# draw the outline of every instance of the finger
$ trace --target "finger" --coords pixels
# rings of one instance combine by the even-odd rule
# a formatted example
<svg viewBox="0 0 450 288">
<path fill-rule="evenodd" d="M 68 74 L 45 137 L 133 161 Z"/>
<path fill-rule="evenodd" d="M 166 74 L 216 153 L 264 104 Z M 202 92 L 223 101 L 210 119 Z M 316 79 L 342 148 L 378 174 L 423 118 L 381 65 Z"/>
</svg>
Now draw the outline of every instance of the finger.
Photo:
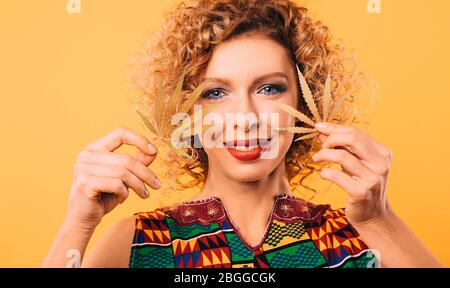
<svg viewBox="0 0 450 288">
<path fill-rule="evenodd" d="M 353 153 L 360 159 L 368 161 L 378 157 L 378 153 L 376 149 L 363 137 L 359 133 L 351 132 L 337 132 L 329 135 L 322 145 L 322 148 L 331 148 L 340 147 L 349 148 L 349 152 Z"/>
<path fill-rule="evenodd" d="M 117 198 L 117 202 L 121 204 L 126 200 L 129 194 L 128 189 L 120 179 L 105 177 L 92 176 L 89 177 L 88 190 L 91 191 L 96 192 L 96 194 L 91 196 L 95 197 L 101 193 L 113 194 Z"/>
<path fill-rule="evenodd" d="M 128 187 L 133 189 L 140 197 L 144 199 L 148 198 L 149 194 L 144 184 L 144 182 L 137 177 L 126 168 L 119 166 L 104 165 L 79 163 L 78 168 L 87 174 L 92 176 L 103 177 L 115 178 L 120 180 Z"/>
<path fill-rule="evenodd" d="M 366 137 L 367 139 L 377 151 L 381 155 L 389 159 L 392 158 L 392 151 L 386 147 L 380 142 L 366 133 L 356 128 L 337 124 L 333 123 L 321 122 L 316 124 L 316 129 L 321 133 L 325 135 L 318 135 L 322 143 L 326 140 L 326 135 L 329 135 L 334 132 L 338 133 L 353 132 L 359 133 L 362 137 Z"/>
<path fill-rule="evenodd" d="M 325 168 L 321 170 L 320 175 L 321 178 L 328 180 L 336 184 L 346 191 L 351 196 L 356 198 L 359 194 L 358 194 L 360 190 L 360 182 L 356 180 L 356 179 L 345 173 L 344 172 L 329 168 Z"/>
<path fill-rule="evenodd" d="M 143 165 L 148 166 L 156 159 L 156 155 L 150 155 L 146 153 L 141 152 L 143 151 L 137 150 L 134 156 L 135 160 L 136 159 L 143 164 Z"/>
<path fill-rule="evenodd" d="M 330 135 L 332 133 L 346 132 L 350 132 L 354 129 L 357 129 L 355 128 L 343 125 L 341 125 L 333 123 L 323 122 L 318 122 L 320 123 L 316 123 L 315 128 L 321 133 L 326 135 Z"/>
<path fill-rule="evenodd" d="M 372 141 L 372 143 L 374 147 L 378 152 L 381 155 L 385 158 L 388 165 L 389 167 L 391 162 L 393 152 L 387 147 L 383 144 L 374 138 L 370 137 Z"/>
<path fill-rule="evenodd" d="M 95 163 L 100 164 L 102 163 L 101 156 L 99 160 L 98 154 L 99 155 L 103 155 L 103 153 L 111 153 L 112 155 L 112 152 L 108 152 L 92 150 L 83 150 L 83 151 L 79 153 L 77 157 L 77 161 L 81 162 L 90 163 Z M 156 158 L 156 155 L 151 155 L 144 153 L 139 150 L 132 157 L 144 165 L 148 167 Z M 115 153 L 118 155 L 125 154 L 123 153 Z"/>
<path fill-rule="evenodd" d="M 383 156 L 379 154 L 372 144 L 358 134 L 352 133 L 337 133 L 331 134 L 323 144 L 322 147 L 325 148 L 332 148 L 337 147 L 345 149 L 356 156 L 358 158 L 372 171 L 377 174 L 385 175 L 389 170 L 386 160 Z"/>
<path fill-rule="evenodd" d="M 159 189 L 161 187 L 160 182 L 152 171 L 142 163 L 134 158 L 134 157 L 128 154 L 113 153 L 109 152 L 86 150 L 79 154 L 78 159 L 79 162 L 90 164 L 97 164 L 102 165 L 102 164 L 114 166 L 119 166 L 127 168 L 130 172 L 155 189 Z"/>
<path fill-rule="evenodd" d="M 137 147 L 141 151 L 148 154 L 153 155 L 157 153 L 156 147 L 149 142 L 147 138 L 137 133 L 126 128 L 118 128 L 96 141 L 88 145 L 87 150 L 92 150 L 112 152 L 124 144 L 131 145 Z"/>
<path fill-rule="evenodd" d="M 322 149 L 317 153 L 313 156 L 313 160 L 317 162 L 318 161 L 327 161 L 337 163 L 339 164 L 352 175 L 356 176 L 363 179 L 370 176 L 372 173 L 360 160 L 353 155 L 347 151 L 343 149 Z"/>
<path fill-rule="evenodd" d="M 316 124 L 316 129 L 320 132 L 319 137 L 323 144 L 331 134 L 338 133 L 353 133 L 361 138 L 367 135 L 368 137 L 366 138 L 371 138 L 367 134 L 360 130 L 356 128 L 338 124 L 325 122 L 321 122 Z"/>
</svg>

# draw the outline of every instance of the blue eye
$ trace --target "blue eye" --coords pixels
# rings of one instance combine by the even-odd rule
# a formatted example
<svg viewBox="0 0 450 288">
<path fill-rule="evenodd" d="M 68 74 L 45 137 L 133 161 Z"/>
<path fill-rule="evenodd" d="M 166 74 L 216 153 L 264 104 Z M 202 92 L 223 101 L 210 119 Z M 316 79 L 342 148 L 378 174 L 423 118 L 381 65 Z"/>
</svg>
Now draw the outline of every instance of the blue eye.
<svg viewBox="0 0 450 288">
<path fill-rule="evenodd" d="M 282 86 L 276 85 L 266 85 L 260 90 L 260 94 L 261 93 L 268 95 L 272 95 L 281 93 L 285 91 L 285 90 Z"/>
<path fill-rule="evenodd" d="M 222 98 L 223 97 L 222 92 L 223 94 L 223 91 L 219 89 L 214 89 L 207 91 L 203 96 L 203 98 L 214 100 L 217 100 Z"/>
</svg>

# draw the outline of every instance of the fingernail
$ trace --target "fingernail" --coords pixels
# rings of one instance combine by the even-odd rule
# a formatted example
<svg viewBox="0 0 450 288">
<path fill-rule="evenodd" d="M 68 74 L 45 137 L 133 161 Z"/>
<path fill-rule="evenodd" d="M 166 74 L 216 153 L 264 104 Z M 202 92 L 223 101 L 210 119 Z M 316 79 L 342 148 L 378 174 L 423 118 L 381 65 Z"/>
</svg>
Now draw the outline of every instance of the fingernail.
<svg viewBox="0 0 450 288">
<path fill-rule="evenodd" d="M 153 182 L 155 188 L 157 189 L 161 188 L 161 183 L 160 181 L 156 176 Z"/>
<path fill-rule="evenodd" d="M 148 198 L 150 195 L 149 190 L 148 192 L 147 188 L 145 188 L 145 198 Z"/>
<path fill-rule="evenodd" d="M 316 123 L 316 128 L 323 129 L 327 128 L 327 124 L 323 122 L 319 122 L 321 123 Z"/>
<path fill-rule="evenodd" d="M 148 144 L 149 151 L 151 155 L 153 155 L 157 153 L 158 152 L 156 148 L 156 146 L 155 148 L 152 144 Z"/>
</svg>

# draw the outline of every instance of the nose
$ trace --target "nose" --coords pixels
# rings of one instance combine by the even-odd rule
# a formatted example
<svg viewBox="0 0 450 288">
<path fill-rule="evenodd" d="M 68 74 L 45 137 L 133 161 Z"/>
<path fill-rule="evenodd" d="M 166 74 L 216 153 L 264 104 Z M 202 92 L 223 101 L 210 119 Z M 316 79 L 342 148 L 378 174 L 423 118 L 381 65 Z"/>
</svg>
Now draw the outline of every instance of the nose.
<svg viewBox="0 0 450 288">
<path fill-rule="evenodd" d="M 247 93 L 243 93 L 237 97 L 235 102 L 233 112 L 236 112 L 242 115 L 244 117 L 240 117 L 234 118 L 240 120 L 235 122 L 233 128 L 246 132 L 251 132 L 257 130 L 259 127 L 259 118 L 257 109 L 254 101 L 252 96 Z"/>
<path fill-rule="evenodd" d="M 245 132 L 250 132 L 255 131 L 257 130 L 259 126 L 259 122 L 258 118 L 256 114 L 251 116 L 249 115 L 251 114 L 244 114 L 245 118 L 246 119 L 241 119 L 244 121 L 235 121 L 234 126 L 235 129 L 237 129 L 241 130 Z"/>
</svg>

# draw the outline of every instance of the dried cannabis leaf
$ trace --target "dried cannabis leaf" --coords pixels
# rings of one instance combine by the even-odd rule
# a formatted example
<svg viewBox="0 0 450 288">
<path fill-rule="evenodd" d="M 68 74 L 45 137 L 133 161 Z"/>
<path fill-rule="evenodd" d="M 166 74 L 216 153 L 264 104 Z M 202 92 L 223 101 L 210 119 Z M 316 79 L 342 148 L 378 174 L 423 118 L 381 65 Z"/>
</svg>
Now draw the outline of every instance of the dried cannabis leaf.
<svg viewBox="0 0 450 288">
<path fill-rule="evenodd" d="M 328 75 L 325 84 L 324 90 L 324 94 L 322 99 L 323 113 L 323 119 L 329 119 L 329 112 L 331 104 L 332 99 L 331 98 L 331 78 L 329 73 Z"/>
<path fill-rule="evenodd" d="M 182 100 L 183 93 L 181 93 L 182 91 L 184 81 L 186 73 L 184 71 L 178 82 L 175 89 L 176 92 L 169 98 L 167 108 L 162 112 L 166 114 L 165 115 L 164 119 L 168 121 L 165 122 L 170 122 L 170 117 L 176 113 L 177 108 Z"/>
<path fill-rule="evenodd" d="M 301 86 L 302 93 L 305 100 L 309 109 L 312 113 L 316 121 L 319 122 L 322 120 L 320 116 L 313 96 L 308 84 L 306 80 L 302 74 L 298 65 L 296 65 L 299 79 Z"/>
<path fill-rule="evenodd" d="M 339 112 L 345 98 L 345 96 L 340 97 L 332 106 L 331 85 L 331 75 L 328 73 L 324 88 L 324 93 L 322 98 L 323 116 L 320 115 L 310 88 L 298 65 L 296 65 L 298 77 L 303 95 L 307 104 L 308 108 L 313 116 L 313 120 L 301 112 L 291 106 L 273 101 L 270 101 L 285 112 L 296 118 L 300 121 L 310 126 L 314 127 L 317 122 L 331 122 Z M 283 127 L 275 129 L 279 131 L 285 131 L 296 134 L 306 134 L 296 139 L 295 141 L 305 140 L 316 137 L 319 134 L 316 128 L 292 127 Z"/>
<path fill-rule="evenodd" d="M 197 101 L 207 82 L 206 81 L 202 83 L 188 96 L 188 97 L 181 106 L 179 112 L 184 113 L 188 113 L 191 108 L 195 103 Z"/>
<path fill-rule="evenodd" d="M 334 119 L 336 117 L 340 110 L 342 105 L 343 105 L 345 98 L 346 98 L 345 95 L 343 95 L 336 101 L 334 105 L 330 115 L 329 116 L 328 120 L 330 121 Z"/>
<path fill-rule="evenodd" d="M 144 124 L 156 138 L 161 140 L 171 148 L 178 154 L 184 157 L 190 157 L 187 153 L 178 147 L 174 146 L 171 141 L 171 137 L 172 133 L 179 129 L 182 131 L 191 128 L 191 132 L 188 136 L 195 136 L 200 131 L 194 131 L 196 121 L 201 121 L 203 115 L 205 115 L 212 111 L 218 104 L 212 105 L 214 104 L 207 105 L 200 110 L 195 111 L 192 116 L 188 114 L 200 96 L 207 82 L 206 80 L 192 91 L 183 102 L 183 85 L 186 74 L 183 73 L 174 91 L 167 101 L 165 99 L 165 92 L 161 78 L 160 84 L 156 91 L 154 116 L 153 119 L 147 117 L 140 111 L 136 107 L 136 111 L 142 120 Z M 186 113 L 190 119 L 184 119 L 175 125 L 171 124 L 172 116 L 178 113 Z"/>
<path fill-rule="evenodd" d="M 148 119 L 148 118 L 143 115 L 137 108 L 136 111 L 143 121 L 144 124 L 152 133 L 156 135 L 158 134 L 155 127 L 153 125 Z"/>
<path fill-rule="evenodd" d="M 283 128 L 274 128 L 277 130 L 282 131 L 286 131 L 292 133 L 306 134 L 307 133 L 313 133 L 317 132 L 317 130 L 313 128 L 295 127 L 285 127 Z"/>
<path fill-rule="evenodd" d="M 284 111 L 303 122 L 312 126 L 316 125 L 314 124 L 316 123 L 304 114 L 292 107 L 288 105 L 281 103 L 276 102 L 274 101 L 270 101 L 274 104 L 279 108 Z"/>
<path fill-rule="evenodd" d="M 210 104 L 205 107 L 201 107 L 203 109 L 194 111 L 194 114 L 190 116 L 190 119 L 184 119 L 180 125 L 173 131 L 178 133 L 177 134 L 183 136 L 178 140 L 182 140 L 196 135 L 214 126 L 215 125 L 207 125 L 203 124 L 202 118 L 213 110 L 218 104 Z M 196 123 L 202 123 L 201 129 L 199 132 L 199 125 L 196 125 Z"/>
<path fill-rule="evenodd" d="M 319 133 L 317 132 L 313 133 L 311 133 L 300 137 L 295 140 L 294 142 L 308 139 L 313 138 L 319 135 Z"/>
</svg>

